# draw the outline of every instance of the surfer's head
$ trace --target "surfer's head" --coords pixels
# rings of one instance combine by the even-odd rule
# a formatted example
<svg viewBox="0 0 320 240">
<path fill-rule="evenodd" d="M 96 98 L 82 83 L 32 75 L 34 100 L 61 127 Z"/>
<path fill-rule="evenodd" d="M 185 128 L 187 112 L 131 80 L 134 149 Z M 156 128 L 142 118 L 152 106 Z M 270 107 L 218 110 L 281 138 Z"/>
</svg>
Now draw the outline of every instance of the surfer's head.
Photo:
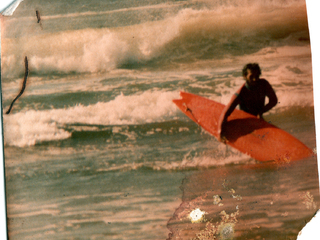
<svg viewBox="0 0 320 240">
<path fill-rule="evenodd" d="M 258 64 L 256 63 L 250 63 L 246 65 L 245 66 L 242 71 L 243 75 L 244 78 L 249 86 L 254 86 L 259 79 L 261 74 L 261 70 Z"/>
<path fill-rule="evenodd" d="M 261 71 L 260 66 L 256 63 L 249 63 L 245 65 L 242 71 L 243 76 L 246 77 L 248 73 L 249 68 L 250 69 L 252 73 L 253 72 L 257 72 L 259 76 L 261 75 Z"/>
</svg>

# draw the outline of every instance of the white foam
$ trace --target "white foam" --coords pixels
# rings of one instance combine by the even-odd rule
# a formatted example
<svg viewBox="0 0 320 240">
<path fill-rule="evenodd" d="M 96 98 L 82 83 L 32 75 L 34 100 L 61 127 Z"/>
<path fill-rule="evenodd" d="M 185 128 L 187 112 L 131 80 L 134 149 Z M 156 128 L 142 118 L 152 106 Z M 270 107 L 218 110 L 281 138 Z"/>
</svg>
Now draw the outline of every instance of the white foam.
<svg viewBox="0 0 320 240">
<path fill-rule="evenodd" d="M 5 137 L 4 142 L 5 145 L 12 145 L 21 147 L 30 145 L 34 145 L 38 142 L 59 140 L 69 138 L 71 134 L 63 129 L 64 124 L 73 124 L 77 123 L 86 124 L 109 125 L 141 124 L 162 121 L 173 117 L 178 110 L 172 102 L 173 98 L 179 98 L 179 92 L 151 91 L 147 91 L 142 93 L 134 95 L 126 96 L 122 94 L 118 96 L 113 100 L 108 102 L 99 102 L 93 105 L 85 106 L 79 105 L 65 109 L 56 109 L 39 111 L 31 110 L 8 115 L 4 115 L 3 121 L 4 127 L 4 133 Z"/>
<path fill-rule="evenodd" d="M 264 3 L 254 4 L 245 4 L 208 8 L 198 9 L 186 8 L 181 10 L 177 13 L 167 14 L 165 18 L 158 21 L 144 22 L 140 24 L 118 28 L 86 29 L 68 31 L 9 39 L 4 35 L 2 41 L 2 73 L 4 77 L 16 76 L 24 73 L 23 62 L 24 56 L 28 56 L 30 71 L 43 73 L 58 72 L 101 72 L 110 70 L 131 62 L 138 63 L 151 60 L 163 55 L 166 62 L 176 58 L 186 60 L 193 59 L 200 51 L 204 56 L 209 51 L 216 51 L 221 54 L 224 45 L 234 42 L 247 42 L 246 38 L 251 35 L 253 39 L 267 39 L 271 36 L 288 35 L 292 32 L 306 31 L 307 26 L 304 1 L 295 1 L 283 7 L 268 1 L 268 8 Z M 263 27 L 266 36 L 259 36 Z M 201 45 L 203 41 L 207 41 L 207 48 Z"/>
</svg>

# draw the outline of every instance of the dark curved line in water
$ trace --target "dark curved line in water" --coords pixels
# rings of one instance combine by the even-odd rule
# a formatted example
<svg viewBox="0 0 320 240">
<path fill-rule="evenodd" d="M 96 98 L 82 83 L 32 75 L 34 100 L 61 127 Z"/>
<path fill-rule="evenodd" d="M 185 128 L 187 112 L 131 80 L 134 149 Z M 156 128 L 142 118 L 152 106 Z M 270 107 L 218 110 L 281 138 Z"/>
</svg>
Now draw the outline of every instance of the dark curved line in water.
<svg viewBox="0 0 320 240">
<path fill-rule="evenodd" d="M 12 102 L 9 108 L 6 113 L 7 114 L 9 114 L 13 106 L 13 105 L 18 98 L 22 95 L 25 89 L 26 85 L 27 78 L 29 70 L 28 72 L 28 61 L 26 56 L 25 58 L 25 74 L 23 82 L 22 88 L 18 95 L 16 97 Z"/>
</svg>

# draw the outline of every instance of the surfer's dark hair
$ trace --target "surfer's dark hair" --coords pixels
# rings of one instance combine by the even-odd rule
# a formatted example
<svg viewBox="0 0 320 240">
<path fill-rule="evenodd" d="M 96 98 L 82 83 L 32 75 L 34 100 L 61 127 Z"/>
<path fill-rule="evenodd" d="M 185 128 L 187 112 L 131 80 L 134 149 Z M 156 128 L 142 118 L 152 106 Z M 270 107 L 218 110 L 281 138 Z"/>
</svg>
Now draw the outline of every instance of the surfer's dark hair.
<svg viewBox="0 0 320 240">
<path fill-rule="evenodd" d="M 249 63 L 245 65 L 242 71 L 243 76 L 247 76 L 247 70 L 250 69 L 251 71 L 255 71 L 258 72 L 259 76 L 261 75 L 261 71 L 260 66 L 256 63 Z"/>
</svg>

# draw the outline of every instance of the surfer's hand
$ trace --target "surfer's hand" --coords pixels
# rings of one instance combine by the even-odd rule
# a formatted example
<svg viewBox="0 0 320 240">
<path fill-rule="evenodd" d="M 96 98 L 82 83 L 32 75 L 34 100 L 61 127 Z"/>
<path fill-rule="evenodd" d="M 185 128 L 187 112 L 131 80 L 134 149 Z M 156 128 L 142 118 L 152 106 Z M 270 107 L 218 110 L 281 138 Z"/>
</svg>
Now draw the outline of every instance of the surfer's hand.
<svg viewBox="0 0 320 240">
<path fill-rule="evenodd" d="M 257 118 L 263 120 L 264 120 L 263 116 L 263 112 L 264 114 L 265 112 L 266 111 L 262 110 L 258 113 Z"/>
<path fill-rule="evenodd" d="M 224 135 L 226 127 L 225 124 L 226 126 L 226 121 L 224 118 L 222 121 L 218 123 L 218 127 L 217 131 L 218 135 L 217 133 L 218 137 L 217 138 L 219 142 L 227 143 L 226 142 L 227 140 L 225 136 Z"/>
<path fill-rule="evenodd" d="M 226 137 L 222 135 L 218 135 L 218 141 L 223 143 L 227 143 L 227 141 Z"/>
<path fill-rule="evenodd" d="M 217 139 L 219 142 L 226 143 L 227 140 L 225 136 L 223 135 L 222 130 L 220 127 L 218 130 L 218 135 Z"/>
</svg>

